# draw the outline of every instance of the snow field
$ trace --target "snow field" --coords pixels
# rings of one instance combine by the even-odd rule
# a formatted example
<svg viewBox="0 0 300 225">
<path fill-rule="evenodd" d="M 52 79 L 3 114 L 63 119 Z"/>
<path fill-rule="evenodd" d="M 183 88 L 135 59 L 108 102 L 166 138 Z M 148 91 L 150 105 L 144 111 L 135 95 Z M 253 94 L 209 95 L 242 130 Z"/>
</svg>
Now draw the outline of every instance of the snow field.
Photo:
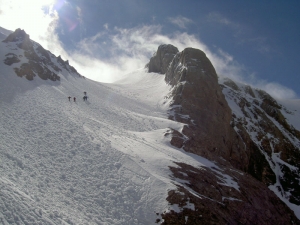
<svg viewBox="0 0 300 225">
<path fill-rule="evenodd" d="M 145 224 L 155 224 L 156 219 L 161 217 L 155 213 L 160 213 L 170 208 L 165 200 L 169 189 L 174 189 L 168 166 L 173 165 L 173 161 L 181 161 L 198 166 L 205 166 L 201 160 L 172 147 L 164 136 L 170 127 L 179 130 L 184 125 L 167 119 L 166 106 L 162 105 L 163 97 L 168 90 L 162 76 L 157 74 L 146 74 L 143 70 L 131 75 L 135 80 L 126 79 L 130 83 L 102 84 L 78 77 L 70 76 L 64 69 L 60 82 L 43 81 L 37 77 L 32 81 L 17 77 L 10 67 L 3 65 L 0 86 L 1 93 L 0 102 L 0 187 L 0 223 L 5 224 Z M 88 101 L 84 102 L 82 99 L 83 91 L 87 91 Z M 77 98 L 77 102 L 68 101 L 68 96 Z"/>
</svg>

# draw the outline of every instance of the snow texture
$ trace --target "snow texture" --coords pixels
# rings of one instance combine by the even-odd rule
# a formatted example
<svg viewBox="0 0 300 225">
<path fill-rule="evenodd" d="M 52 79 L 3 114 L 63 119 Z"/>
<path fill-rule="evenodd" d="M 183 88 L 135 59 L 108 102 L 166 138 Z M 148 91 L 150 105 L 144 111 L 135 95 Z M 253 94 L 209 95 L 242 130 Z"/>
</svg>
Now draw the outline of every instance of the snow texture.
<svg viewBox="0 0 300 225">
<path fill-rule="evenodd" d="M 55 55 L 49 55 L 53 64 L 62 69 L 59 73 L 60 81 L 41 80 L 37 75 L 33 81 L 18 77 L 13 69 L 28 61 L 24 55 L 24 51 L 16 47 L 15 43 L 0 43 L 0 190 L 0 224 L 90 224 L 113 225 L 155 224 L 156 219 L 161 219 L 160 213 L 171 210 L 182 211 L 177 205 L 170 205 L 166 200 L 168 191 L 177 189 L 176 184 L 184 185 L 187 181 L 173 178 L 168 166 L 177 167 L 174 162 L 181 162 L 197 167 L 206 167 L 216 171 L 222 184 L 240 190 L 233 178 L 223 173 L 212 161 L 171 146 L 169 137 L 164 135 L 172 129 L 181 132 L 184 124 L 169 120 L 170 100 L 165 98 L 170 90 L 161 74 L 147 73 L 142 69 L 127 75 L 122 79 L 112 84 L 105 84 L 89 80 L 68 71 L 57 62 Z M 22 60 L 10 66 L 4 64 L 3 61 L 7 53 L 14 53 Z M 186 189 L 199 198 L 208 198 L 190 189 Z M 185 207 L 195 211 L 195 204 L 188 202 Z M 234 104 L 230 104 L 236 114 L 240 113 Z M 87 92 L 88 100 L 83 102 L 84 91 Z"/>
<path fill-rule="evenodd" d="M 37 75 L 33 81 L 18 77 L 12 69 L 27 61 L 23 50 L 16 48 L 14 43 L 0 43 L 0 194 L 0 224 L 114 224 L 155 224 L 156 219 L 162 217 L 158 214 L 171 208 L 166 200 L 168 191 L 176 189 L 175 183 L 185 182 L 173 179 L 169 166 L 176 166 L 175 162 L 181 162 L 197 167 L 217 167 L 213 163 L 201 157 L 185 152 L 170 145 L 170 139 L 164 135 L 171 129 L 181 131 L 184 124 L 168 120 L 169 101 L 165 99 L 170 87 L 166 84 L 162 75 L 153 73 L 149 74 L 142 70 L 129 74 L 114 84 L 105 84 L 92 81 L 71 73 L 58 64 L 55 57 L 51 56 L 52 63 L 63 70 L 59 73 L 60 81 L 41 80 Z M 6 54 L 11 52 L 21 58 L 21 62 L 8 66 L 3 63 Z M 227 175 L 218 174 L 224 179 L 224 185 L 232 185 L 237 187 Z M 83 101 L 83 91 L 87 91 L 88 101 Z M 193 210 L 195 206 L 190 202 L 187 207 Z"/>
</svg>

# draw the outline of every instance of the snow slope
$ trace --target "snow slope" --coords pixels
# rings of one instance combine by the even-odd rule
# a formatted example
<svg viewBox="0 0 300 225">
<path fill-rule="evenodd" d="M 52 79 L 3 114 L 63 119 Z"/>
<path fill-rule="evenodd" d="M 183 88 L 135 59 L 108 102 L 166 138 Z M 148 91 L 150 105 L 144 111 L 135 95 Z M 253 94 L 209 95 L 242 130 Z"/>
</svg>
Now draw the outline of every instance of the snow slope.
<svg viewBox="0 0 300 225">
<path fill-rule="evenodd" d="M 286 100 L 278 99 L 277 101 L 287 109 L 289 110 L 289 113 L 285 110 L 282 112 L 285 117 L 293 126 L 294 127 L 298 130 L 300 130 L 300 99 L 292 99 Z"/>
<path fill-rule="evenodd" d="M 0 223 L 5 224 L 152 224 L 161 217 L 156 213 L 161 213 L 172 208 L 166 200 L 168 190 L 175 189 L 176 180 L 172 180 L 168 166 L 177 167 L 173 162 L 182 162 L 198 167 L 217 167 L 214 163 L 171 146 L 165 134 L 172 128 L 180 131 L 184 125 L 167 119 L 168 102 L 164 97 L 170 89 L 164 82 L 164 76 L 139 70 L 113 84 L 103 84 L 76 76 L 64 69 L 59 73 L 60 81 L 41 80 L 37 75 L 33 81 L 18 77 L 14 72 L 12 66 L 8 66 L 3 63 L 4 58 L 0 58 L 0 217 Z M 237 187 L 236 183 L 229 177 L 224 174 L 224 185 Z M 0 56 L 4 57 L 7 50 L 1 41 L 0 48 Z M 88 101 L 82 100 L 84 90 L 88 93 Z M 20 56 L 23 50 L 11 48 Z M 12 65 L 19 66 L 27 60 L 23 58 L 20 62 Z M 76 102 L 68 100 L 68 96 L 77 98 Z"/>
<path fill-rule="evenodd" d="M 10 33 L 11 33 L 13 32 L 4 28 L 0 27 L 0 39 L 1 41 L 5 39 Z"/>
</svg>

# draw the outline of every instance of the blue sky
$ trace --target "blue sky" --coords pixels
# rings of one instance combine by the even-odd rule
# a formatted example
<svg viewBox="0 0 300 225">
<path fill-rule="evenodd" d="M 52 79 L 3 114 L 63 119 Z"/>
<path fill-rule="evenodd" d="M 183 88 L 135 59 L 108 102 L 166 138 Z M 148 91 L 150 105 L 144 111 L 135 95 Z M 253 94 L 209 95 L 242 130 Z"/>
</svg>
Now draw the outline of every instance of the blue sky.
<svg viewBox="0 0 300 225">
<path fill-rule="evenodd" d="M 204 51 L 211 60 L 220 76 L 227 76 L 266 90 L 274 96 L 281 98 L 300 98 L 300 62 L 299 58 L 300 44 L 300 1 L 292 0 L 265 1 L 215 0 L 206 1 L 202 0 L 153 0 L 149 1 L 141 0 L 25 0 L 21 2 L 16 0 L 0 0 L 0 26 L 12 30 L 22 28 L 35 40 L 54 53 L 66 59 L 85 76 L 98 81 L 109 82 L 118 78 L 123 74 L 143 67 L 155 51 L 159 44 L 174 44 L 180 51 L 187 47 L 199 48 Z"/>
</svg>

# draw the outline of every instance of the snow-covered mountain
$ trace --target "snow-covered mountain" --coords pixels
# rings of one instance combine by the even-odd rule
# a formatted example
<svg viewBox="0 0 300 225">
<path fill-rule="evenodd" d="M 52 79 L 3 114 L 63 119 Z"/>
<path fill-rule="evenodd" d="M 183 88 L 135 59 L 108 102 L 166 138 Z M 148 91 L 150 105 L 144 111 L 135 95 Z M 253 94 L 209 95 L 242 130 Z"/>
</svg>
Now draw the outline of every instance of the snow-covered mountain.
<svg viewBox="0 0 300 225">
<path fill-rule="evenodd" d="M 0 223 L 5 224 L 177 224 L 254 224 L 299 224 L 300 213 L 298 200 L 299 140 L 299 102 L 275 102 L 266 93 L 252 89 L 253 95 L 249 94 L 248 87 L 226 80 L 214 78 L 213 67 L 207 65 L 203 54 L 189 50 L 180 53 L 173 47 L 161 54 L 163 59 L 157 58 L 151 59 L 147 69 L 142 69 L 127 75 L 122 79 L 112 84 L 104 84 L 84 78 L 67 62 L 45 50 L 38 43 L 31 41 L 25 31 L 17 30 L 0 43 Z M 209 96 L 207 106 L 192 108 L 194 99 L 202 99 L 201 93 L 208 95 L 211 88 L 217 97 Z M 199 81 L 193 77 L 197 73 L 199 64 L 204 75 Z M 268 106 L 269 102 L 282 116 L 274 116 Z M 269 119 L 266 123 L 273 128 L 262 130 L 265 117 Z M 230 154 L 226 153 L 230 140 L 234 137 Z M 88 100 L 83 102 L 84 92 L 87 92 Z M 155 72 L 149 73 L 149 68 L 157 68 Z M 198 88 L 197 95 L 193 87 L 194 82 Z M 161 65 L 165 68 L 162 75 L 159 69 Z M 220 129 L 215 135 L 212 130 Z M 271 149 L 266 147 L 265 138 Z M 247 159 L 237 159 L 246 155 Z M 276 144 L 282 142 L 279 149 Z M 181 56 L 186 60 L 181 62 Z M 198 85 L 204 79 L 204 84 Z M 206 116 L 205 111 L 211 115 Z"/>
</svg>

